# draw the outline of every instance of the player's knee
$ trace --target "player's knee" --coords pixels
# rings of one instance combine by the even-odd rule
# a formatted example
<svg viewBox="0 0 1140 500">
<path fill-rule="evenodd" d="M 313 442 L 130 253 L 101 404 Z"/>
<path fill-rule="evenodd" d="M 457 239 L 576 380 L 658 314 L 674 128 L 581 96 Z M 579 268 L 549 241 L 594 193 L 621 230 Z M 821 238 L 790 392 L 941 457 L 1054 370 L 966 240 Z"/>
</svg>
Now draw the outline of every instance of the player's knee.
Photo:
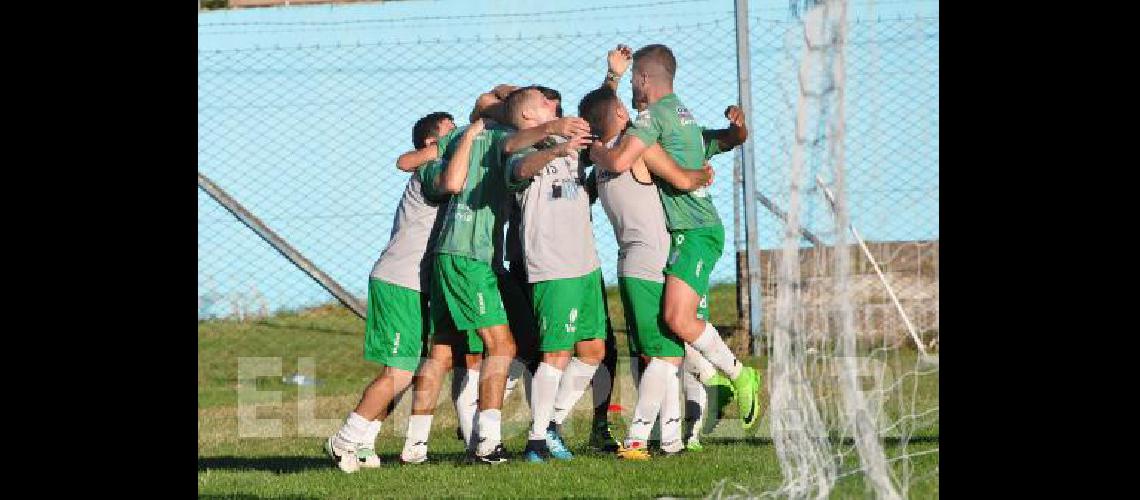
<svg viewBox="0 0 1140 500">
<path fill-rule="evenodd" d="M 577 356 L 581 361 L 591 365 L 599 365 L 605 356 L 605 344 L 601 339 L 596 339 L 579 343 L 577 347 Z"/>
</svg>

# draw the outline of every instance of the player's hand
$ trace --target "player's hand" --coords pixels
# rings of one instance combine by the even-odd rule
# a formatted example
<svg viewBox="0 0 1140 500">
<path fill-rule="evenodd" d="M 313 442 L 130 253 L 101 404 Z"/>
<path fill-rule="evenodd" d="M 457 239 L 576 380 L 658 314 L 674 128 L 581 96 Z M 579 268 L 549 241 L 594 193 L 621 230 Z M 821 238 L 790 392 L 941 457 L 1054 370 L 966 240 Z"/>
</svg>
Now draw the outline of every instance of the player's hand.
<svg viewBox="0 0 1140 500">
<path fill-rule="evenodd" d="M 507 84 L 499 84 L 492 89 L 491 93 L 493 93 L 498 99 L 503 100 L 514 90 L 519 87 Z"/>
<path fill-rule="evenodd" d="M 579 117 L 564 117 L 547 123 L 546 127 L 547 135 L 560 135 L 567 138 L 586 135 L 590 132 L 589 124 L 583 119 Z"/>
<path fill-rule="evenodd" d="M 616 48 L 607 53 L 608 70 L 620 76 L 624 74 L 632 62 L 632 52 L 631 48 L 623 44 L 619 44 Z"/>
<path fill-rule="evenodd" d="M 725 117 L 729 120 L 731 125 L 738 127 L 744 127 L 745 123 L 745 119 L 744 114 L 740 107 L 735 105 L 727 107 L 724 113 Z"/>
<path fill-rule="evenodd" d="M 484 118 L 480 117 L 471 123 L 469 127 L 468 132 L 472 133 L 476 133 L 482 132 L 485 128 L 486 124 Z"/>
<path fill-rule="evenodd" d="M 715 175 L 715 170 L 711 168 L 710 164 L 706 162 L 703 167 L 702 170 L 705 174 L 707 176 L 707 180 L 703 187 L 711 186 L 713 182 Z"/>
<path fill-rule="evenodd" d="M 599 158 L 606 148 L 604 143 L 599 140 L 595 140 L 589 145 L 588 150 L 589 159 L 595 164 L 597 164 L 597 159 Z"/>
<path fill-rule="evenodd" d="M 580 150 L 585 148 L 590 145 L 592 138 L 586 135 L 578 135 L 569 139 L 568 141 L 560 143 L 553 148 L 552 151 L 556 156 L 561 157 L 571 156 L 576 157 L 578 156 Z"/>
</svg>

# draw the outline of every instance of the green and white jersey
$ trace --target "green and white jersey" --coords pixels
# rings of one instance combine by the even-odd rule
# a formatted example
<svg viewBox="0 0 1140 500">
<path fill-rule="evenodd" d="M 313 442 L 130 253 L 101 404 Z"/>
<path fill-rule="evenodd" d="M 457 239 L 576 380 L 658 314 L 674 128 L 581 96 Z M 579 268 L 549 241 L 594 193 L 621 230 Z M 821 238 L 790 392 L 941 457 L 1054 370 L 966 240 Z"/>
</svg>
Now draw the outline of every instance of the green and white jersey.
<svg viewBox="0 0 1140 500">
<path fill-rule="evenodd" d="M 589 200 L 584 184 L 586 177 L 585 167 L 576 156 L 557 157 L 547 163 L 539 173 L 530 179 L 518 180 L 515 174 L 524 157 L 537 150 L 532 147 L 520 151 L 511 156 L 507 163 L 508 177 L 504 185 L 514 192 L 521 212 L 520 236 L 523 257 L 529 283 L 581 277 L 600 267 L 593 236 Z M 566 142 L 565 138 L 554 136 L 557 142 Z"/>
<path fill-rule="evenodd" d="M 490 263 L 502 260 L 502 231 L 506 216 L 504 203 L 507 199 L 504 176 L 505 169 L 501 156 L 502 142 L 513 132 L 512 128 L 495 124 L 489 126 L 474 139 L 471 150 L 468 175 L 463 190 L 448 200 L 435 252 L 462 256 Z M 441 141 L 447 143 L 441 161 L 445 165 L 455 150 L 467 125 L 452 132 Z"/>
<path fill-rule="evenodd" d="M 427 290 L 428 282 L 431 272 L 429 259 L 425 259 L 426 251 L 434 240 L 439 202 L 425 198 L 423 186 L 423 172 L 439 162 L 434 160 L 427 165 L 422 166 L 410 176 L 394 216 L 390 238 L 387 245 L 373 266 L 370 276 L 397 285 L 417 291 Z"/>
<path fill-rule="evenodd" d="M 695 170 L 702 168 L 706 153 L 705 143 L 701 129 L 692 114 L 674 94 L 670 93 L 639 114 L 627 132 L 649 146 L 658 141 L 668 154 L 684 169 Z M 707 188 L 702 188 L 689 192 L 679 191 L 660 179 L 656 180 L 670 231 L 722 225 Z"/>
</svg>

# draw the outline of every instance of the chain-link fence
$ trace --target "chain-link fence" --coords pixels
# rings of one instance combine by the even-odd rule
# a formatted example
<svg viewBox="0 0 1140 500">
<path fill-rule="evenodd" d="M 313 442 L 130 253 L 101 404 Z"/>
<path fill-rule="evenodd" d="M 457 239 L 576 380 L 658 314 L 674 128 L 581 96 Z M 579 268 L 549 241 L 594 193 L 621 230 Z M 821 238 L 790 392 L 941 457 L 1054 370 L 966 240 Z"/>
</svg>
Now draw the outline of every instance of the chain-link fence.
<svg viewBox="0 0 1140 500">
<path fill-rule="evenodd" d="M 677 93 L 704 126 L 725 127 L 724 108 L 737 102 L 737 55 L 732 11 L 704 12 L 697 22 L 590 33 L 545 35 L 541 24 L 517 36 L 432 38 L 416 40 L 351 42 L 354 31 L 319 25 L 293 43 L 287 28 L 268 46 L 207 49 L 198 52 L 198 168 L 348 291 L 364 298 L 368 272 L 388 239 L 395 209 L 408 175 L 394 168 L 397 155 L 411 148 L 411 126 L 418 117 L 434 111 L 448 111 L 463 125 L 477 95 L 498 83 L 543 84 L 561 91 L 566 112 L 574 115 L 579 98 L 602 82 L 606 52 L 620 42 L 636 47 L 651 43 L 669 44 L 678 56 Z M 887 276 L 897 276 L 896 290 L 921 330 L 937 330 L 938 170 L 938 18 L 853 21 L 848 49 L 847 188 L 853 222 L 870 245 Z M 258 316 L 330 303 L 330 295 L 199 189 L 198 228 L 198 318 Z M 775 288 L 770 250 L 779 246 L 782 221 L 774 214 L 786 206 L 788 169 L 795 118 L 798 46 L 803 40 L 799 22 L 751 18 L 752 113 L 749 120 L 757 180 L 759 238 L 764 317 L 769 317 Z M 736 283 L 735 252 L 744 239 L 738 185 L 733 182 L 736 152 L 712 159 L 718 177 L 711 194 L 726 227 L 726 248 L 712 275 L 713 283 Z M 616 283 L 616 243 L 604 211 L 594 206 L 594 229 L 606 283 Z M 859 320 L 870 327 L 893 318 L 877 287 L 860 302 Z M 826 202 L 816 195 L 801 224 L 811 232 L 814 220 L 830 220 Z M 825 246 L 835 237 L 822 231 L 814 236 Z M 629 100 L 629 78 L 625 78 L 618 94 Z M 218 33 L 233 38 L 249 25 Z"/>
</svg>

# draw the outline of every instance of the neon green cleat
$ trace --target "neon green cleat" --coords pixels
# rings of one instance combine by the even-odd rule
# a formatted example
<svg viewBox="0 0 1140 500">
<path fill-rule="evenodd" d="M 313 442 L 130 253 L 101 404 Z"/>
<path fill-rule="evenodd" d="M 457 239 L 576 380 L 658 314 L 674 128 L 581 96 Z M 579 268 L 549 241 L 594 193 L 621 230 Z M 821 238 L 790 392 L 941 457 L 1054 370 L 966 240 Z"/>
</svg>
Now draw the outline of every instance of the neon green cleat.
<svg viewBox="0 0 1140 500">
<path fill-rule="evenodd" d="M 700 432 L 706 434 L 711 433 L 719 421 L 723 417 L 725 410 L 735 399 L 735 388 L 730 380 L 725 376 L 719 372 L 707 382 L 706 386 L 711 389 L 707 396 L 709 400 L 708 407 L 712 410 L 710 415 L 705 418 Z"/>
<path fill-rule="evenodd" d="M 686 450 L 690 452 L 700 452 L 704 450 L 703 446 L 700 442 L 698 438 L 694 435 L 688 442 L 686 445 Z"/>
<path fill-rule="evenodd" d="M 758 372 L 753 368 L 748 366 L 744 366 L 740 374 L 733 382 L 744 430 L 745 429 L 751 429 L 760 418 L 759 401 L 760 380 Z"/>
</svg>

